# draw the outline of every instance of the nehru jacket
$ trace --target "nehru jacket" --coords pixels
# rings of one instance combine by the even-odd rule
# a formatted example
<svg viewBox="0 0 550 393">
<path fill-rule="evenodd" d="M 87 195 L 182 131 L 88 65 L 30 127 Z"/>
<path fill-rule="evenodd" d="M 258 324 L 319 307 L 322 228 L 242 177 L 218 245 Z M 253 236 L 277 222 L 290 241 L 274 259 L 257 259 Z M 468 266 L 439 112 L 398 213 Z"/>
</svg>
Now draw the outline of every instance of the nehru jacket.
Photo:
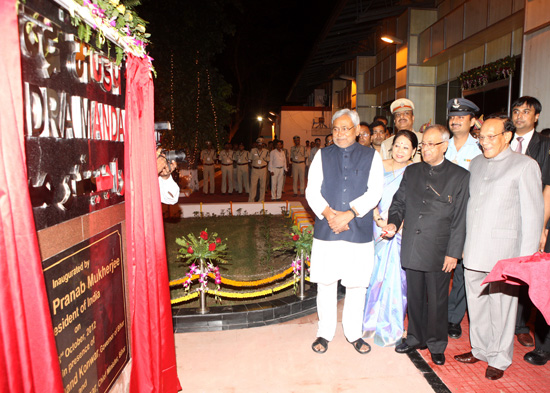
<svg viewBox="0 0 550 393">
<path fill-rule="evenodd" d="M 400 186 L 393 198 L 389 213 L 388 223 L 394 224 L 398 229 L 404 220 L 401 250 L 401 261 L 403 268 L 426 272 L 438 272 L 442 270 L 445 256 L 461 259 L 466 233 L 466 210 L 469 194 L 468 190 L 469 176 L 468 171 L 444 159 L 440 165 L 432 166 L 424 162 L 410 165 L 406 169 Z"/>
</svg>

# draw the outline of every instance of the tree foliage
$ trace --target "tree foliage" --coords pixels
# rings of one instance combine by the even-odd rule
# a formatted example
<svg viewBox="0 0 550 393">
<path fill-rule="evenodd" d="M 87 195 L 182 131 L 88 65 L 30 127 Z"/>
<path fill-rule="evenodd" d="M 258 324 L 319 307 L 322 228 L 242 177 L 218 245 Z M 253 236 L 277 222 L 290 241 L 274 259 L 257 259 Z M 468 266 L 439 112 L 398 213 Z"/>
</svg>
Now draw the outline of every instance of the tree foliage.
<svg viewBox="0 0 550 393">
<path fill-rule="evenodd" d="M 233 90 L 218 69 L 213 66 L 215 56 L 223 51 L 225 38 L 234 34 L 235 27 L 226 16 L 226 12 L 233 12 L 238 5 L 234 0 L 185 1 L 177 0 L 166 0 L 160 1 L 150 0 L 143 3 L 140 13 L 144 18 L 149 20 L 153 43 L 150 49 L 158 76 L 155 82 L 155 121 L 173 121 L 172 130 L 165 133 L 163 144 L 170 148 L 185 148 L 191 154 L 196 147 L 200 150 L 206 140 L 210 140 L 219 147 L 228 137 L 230 117 L 234 107 L 228 103 Z M 210 81 L 210 93 L 208 87 L 208 77 Z M 216 115 L 215 120 L 212 102 Z"/>
</svg>

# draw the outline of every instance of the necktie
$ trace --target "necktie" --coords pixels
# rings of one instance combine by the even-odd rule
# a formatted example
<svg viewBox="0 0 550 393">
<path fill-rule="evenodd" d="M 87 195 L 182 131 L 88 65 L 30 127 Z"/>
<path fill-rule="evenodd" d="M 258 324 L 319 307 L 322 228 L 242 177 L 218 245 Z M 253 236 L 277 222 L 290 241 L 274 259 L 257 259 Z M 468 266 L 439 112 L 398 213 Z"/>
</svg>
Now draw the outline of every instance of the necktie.
<svg viewBox="0 0 550 393">
<path fill-rule="evenodd" d="M 517 137 L 518 144 L 515 150 L 516 152 L 521 153 L 522 153 L 522 142 L 524 138 L 522 137 Z"/>
</svg>

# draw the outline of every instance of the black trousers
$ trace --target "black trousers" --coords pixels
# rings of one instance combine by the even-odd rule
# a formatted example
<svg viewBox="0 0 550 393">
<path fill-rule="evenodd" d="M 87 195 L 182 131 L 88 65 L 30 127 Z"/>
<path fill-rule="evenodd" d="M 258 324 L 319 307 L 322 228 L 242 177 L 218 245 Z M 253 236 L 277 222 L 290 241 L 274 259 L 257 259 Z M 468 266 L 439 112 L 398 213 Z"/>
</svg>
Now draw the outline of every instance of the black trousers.
<svg viewBox="0 0 550 393">
<path fill-rule="evenodd" d="M 442 271 L 432 272 L 426 272 L 406 269 L 407 285 L 408 319 L 407 344 L 412 346 L 426 344 L 431 353 L 444 353 L 448 342 L 448 296 L 451 273 L 446 273 Z"/>
</svg>

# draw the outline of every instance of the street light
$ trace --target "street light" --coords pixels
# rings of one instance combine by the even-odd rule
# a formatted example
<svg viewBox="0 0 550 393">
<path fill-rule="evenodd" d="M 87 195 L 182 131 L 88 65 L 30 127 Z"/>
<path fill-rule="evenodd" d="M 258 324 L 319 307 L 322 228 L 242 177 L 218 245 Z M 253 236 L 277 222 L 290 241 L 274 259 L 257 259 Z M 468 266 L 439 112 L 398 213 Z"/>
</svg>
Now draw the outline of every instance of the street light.
<svg viewBox="0 0 550 393">
<path fill-rule="evenodd" d="M 381 40 L 388 43 L 393 44 L 403 44 L 403 40 L 400 39 L 394 36 L 388 35 L 386 34 L 381 37 Z"/>
<path fill-rule="evenodd" d="M 263 121 L 263 117 L 262 116 L 258 116 L 257 119 L 260 123 L 261 122 Z"/>
</svg>

